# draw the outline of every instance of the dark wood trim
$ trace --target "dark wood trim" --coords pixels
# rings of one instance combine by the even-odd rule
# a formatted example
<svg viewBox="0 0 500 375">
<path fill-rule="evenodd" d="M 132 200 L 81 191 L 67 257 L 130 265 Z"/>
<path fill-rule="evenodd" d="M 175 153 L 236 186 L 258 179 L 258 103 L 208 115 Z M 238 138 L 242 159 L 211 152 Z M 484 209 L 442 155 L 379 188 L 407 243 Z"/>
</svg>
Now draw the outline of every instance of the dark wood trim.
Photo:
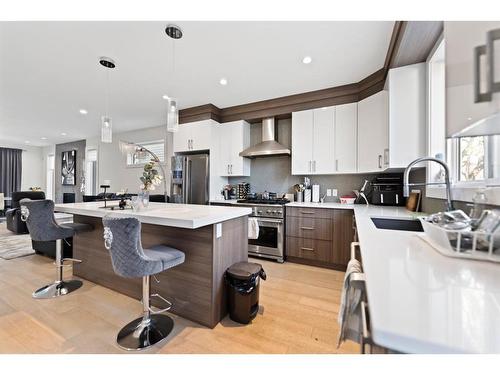
<svg viewBox="0 0 500 375">
<path fill-rule="evenodd" d="M 179 110 L 179 124 L 185 123 L 204 120 L 211 119 L 218 122 L 222 122 L 221 113 L 221 109 L 212 104 L 208 104 L 204 105 Z"/>
<path fill-rule="evenodd" d="M 389 59 L 386 63 L 388 68 L 395 68 L 411 64 L 421 63 L 426 61 L 437 40 L 439 39 L 443 32 L 444 24 L 442 21 L 403 21 L 401 27 L 400 34 L 396 40 L 394 50 Z"/>
<path fill-rule="evenodd" d="M 389 69 L 393 66 L 395 58 L 400 47 L 403 36 L 408 22 L 406 21 L 396 21 L 394 26 L 393 31 L 390 42 L 383 68 L 385 72 L 384 79 L 385 80 Z"/>
<path fill-rule="evenodd" d="M 221 123 L 242 120 L 253 122 L 261 121 L 265 117 L 286 118 L 290 117 L 292 112 L 311 109 L 357 102 L 383 90 L 389 69 L 397 66 L 398 55 L 404 54 L 408 63 L 414 63 L 421 62 L 421 56 L 431 49 L 435 42 L 434 38 L 439 22 L 422 22 L 417 25 L 413 25 L 416 21 L 396 21 L 394 25 L 391 38 L 383 67 L 358 82 L 329 88 L 264 100 L 220 109 L 213 104 L 209 104 L 185 109 L 179 112 L 179 122 L 183 123 L 211 119 Z M 416 44 L 415 40 L 421 40 L 411 35 L 405 35 L 408 33 L 425 34 L 420 43 Z"/>
</svg>

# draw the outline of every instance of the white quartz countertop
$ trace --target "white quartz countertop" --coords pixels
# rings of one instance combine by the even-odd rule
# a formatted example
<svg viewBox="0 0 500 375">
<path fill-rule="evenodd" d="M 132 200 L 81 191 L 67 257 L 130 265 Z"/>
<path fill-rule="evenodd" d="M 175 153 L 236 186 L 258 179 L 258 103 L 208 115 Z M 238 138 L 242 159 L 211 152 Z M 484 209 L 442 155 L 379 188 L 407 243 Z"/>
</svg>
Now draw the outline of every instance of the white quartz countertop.
<svg viewBox="0 0 500 375">
<path fill-rule="evenodd" d="M 214 206 L 150 202 L 148 207 L 136 212 L 130 209 L 122 210 L 117 209 L 113 210 L 99 208 L 103 206 L 104 202 L 89 202 L 81 203 L 55 204 L 55 210 L 61 212 L 96 217 L 112 216 L 113 217 L 134 217 L 143 223 L 193 229 L 222 222 L 251 214 L 251 209 L 244 207 L 228 207 Z M 116 205 L 118 202 L 108 202 L 108 205 Z"/>
<path fill-rule="evenodd" d="M 414 353 L 500 353 L 500 264 L 451 258 L 441 255 L 423 240 L 414 232 L 376 229 L 370 217 L 389 217 L 400 218 L 411 217 L 416 214 L 402 208 L 355 205 L 355 212 L 366 283 L 373 340 L 380 345 L 400 351 Z"/>
</svg>

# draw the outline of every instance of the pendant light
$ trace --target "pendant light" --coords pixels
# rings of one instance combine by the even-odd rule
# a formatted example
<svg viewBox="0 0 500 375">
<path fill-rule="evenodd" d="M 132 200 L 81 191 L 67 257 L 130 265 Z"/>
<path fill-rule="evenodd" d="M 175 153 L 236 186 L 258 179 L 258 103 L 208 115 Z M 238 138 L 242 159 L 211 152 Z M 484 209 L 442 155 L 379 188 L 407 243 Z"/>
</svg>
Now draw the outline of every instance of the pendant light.
<svg viewBox="0 0 500 375">
<path fill-rule="evenodd" d="M 114 61 L 110 58 L 106 57 L 100 57 L 99 62 L 102 66 L 106 68 L 106 82 L 105 105 L 105 114 L 101 118 L 101 142 L 106 143 L 112 143 L 112 118 L 108 115 L 109 99 L 109 73 L 110 69 L 114 69 L 116 65 Z"/>
<path fill-rule="evenodd" d="M 167 131 L 172 132 L 177 132 L 179 128 L 179 113 L 177 104 L 177 100 L 173 98 L 167 97 Z"/>
<path fill-rule="evenodd" d="M 177 99 L 166 96 L 163 98 L 167 100 L 167 132 L 177 132 L 179 128 L 179 114 L 178 103 Z M 172 71 L 175 71 L 175 40 L 182 38 L 183 34 L 181 28 L 175 25 L 171 24 L 166 27 L 165 32 L 172 40 Z"/>
</svg>

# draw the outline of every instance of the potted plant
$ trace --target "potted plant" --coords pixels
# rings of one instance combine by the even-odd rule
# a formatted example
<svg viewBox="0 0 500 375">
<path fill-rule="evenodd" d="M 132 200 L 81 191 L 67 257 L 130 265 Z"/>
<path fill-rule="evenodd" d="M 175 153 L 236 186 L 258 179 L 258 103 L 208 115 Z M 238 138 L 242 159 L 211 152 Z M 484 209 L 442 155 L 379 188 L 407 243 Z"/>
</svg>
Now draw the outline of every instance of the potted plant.
<svg viewBox="0 0 500 375">
<path fill-rule="evenodd" d="M 143 175 L 140 178 L 141 183 L 140 187 L 141 191 L 142 202 L 145 207 L 147 207 L 149 203 L 149 197 L 150 191 L 154 191 L 156 187 L 161 184 L 163 178 L 158 172 L 156 168 L 156 161 L 150 161 L 144 165 Z"/>
</svg>

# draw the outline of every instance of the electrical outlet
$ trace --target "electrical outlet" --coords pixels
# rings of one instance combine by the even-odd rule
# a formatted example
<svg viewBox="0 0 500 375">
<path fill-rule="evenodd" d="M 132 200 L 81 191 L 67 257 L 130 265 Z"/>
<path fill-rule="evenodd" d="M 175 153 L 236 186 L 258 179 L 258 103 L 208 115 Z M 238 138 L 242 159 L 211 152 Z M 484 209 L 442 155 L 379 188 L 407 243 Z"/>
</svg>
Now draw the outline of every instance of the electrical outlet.
<svg viewBox="0 0 500 375">
<path fill-rule="evenodd" d="M 337 197 L 338 195 L 338 193 L 337 189 L 332 189 L 332 195 L 333 197 Z"/>
<path fill-rule="evenodd" d="M 327 189 L 327 196 L 330 197 L 332 196 L 332 189 Z"/>
</svg>

